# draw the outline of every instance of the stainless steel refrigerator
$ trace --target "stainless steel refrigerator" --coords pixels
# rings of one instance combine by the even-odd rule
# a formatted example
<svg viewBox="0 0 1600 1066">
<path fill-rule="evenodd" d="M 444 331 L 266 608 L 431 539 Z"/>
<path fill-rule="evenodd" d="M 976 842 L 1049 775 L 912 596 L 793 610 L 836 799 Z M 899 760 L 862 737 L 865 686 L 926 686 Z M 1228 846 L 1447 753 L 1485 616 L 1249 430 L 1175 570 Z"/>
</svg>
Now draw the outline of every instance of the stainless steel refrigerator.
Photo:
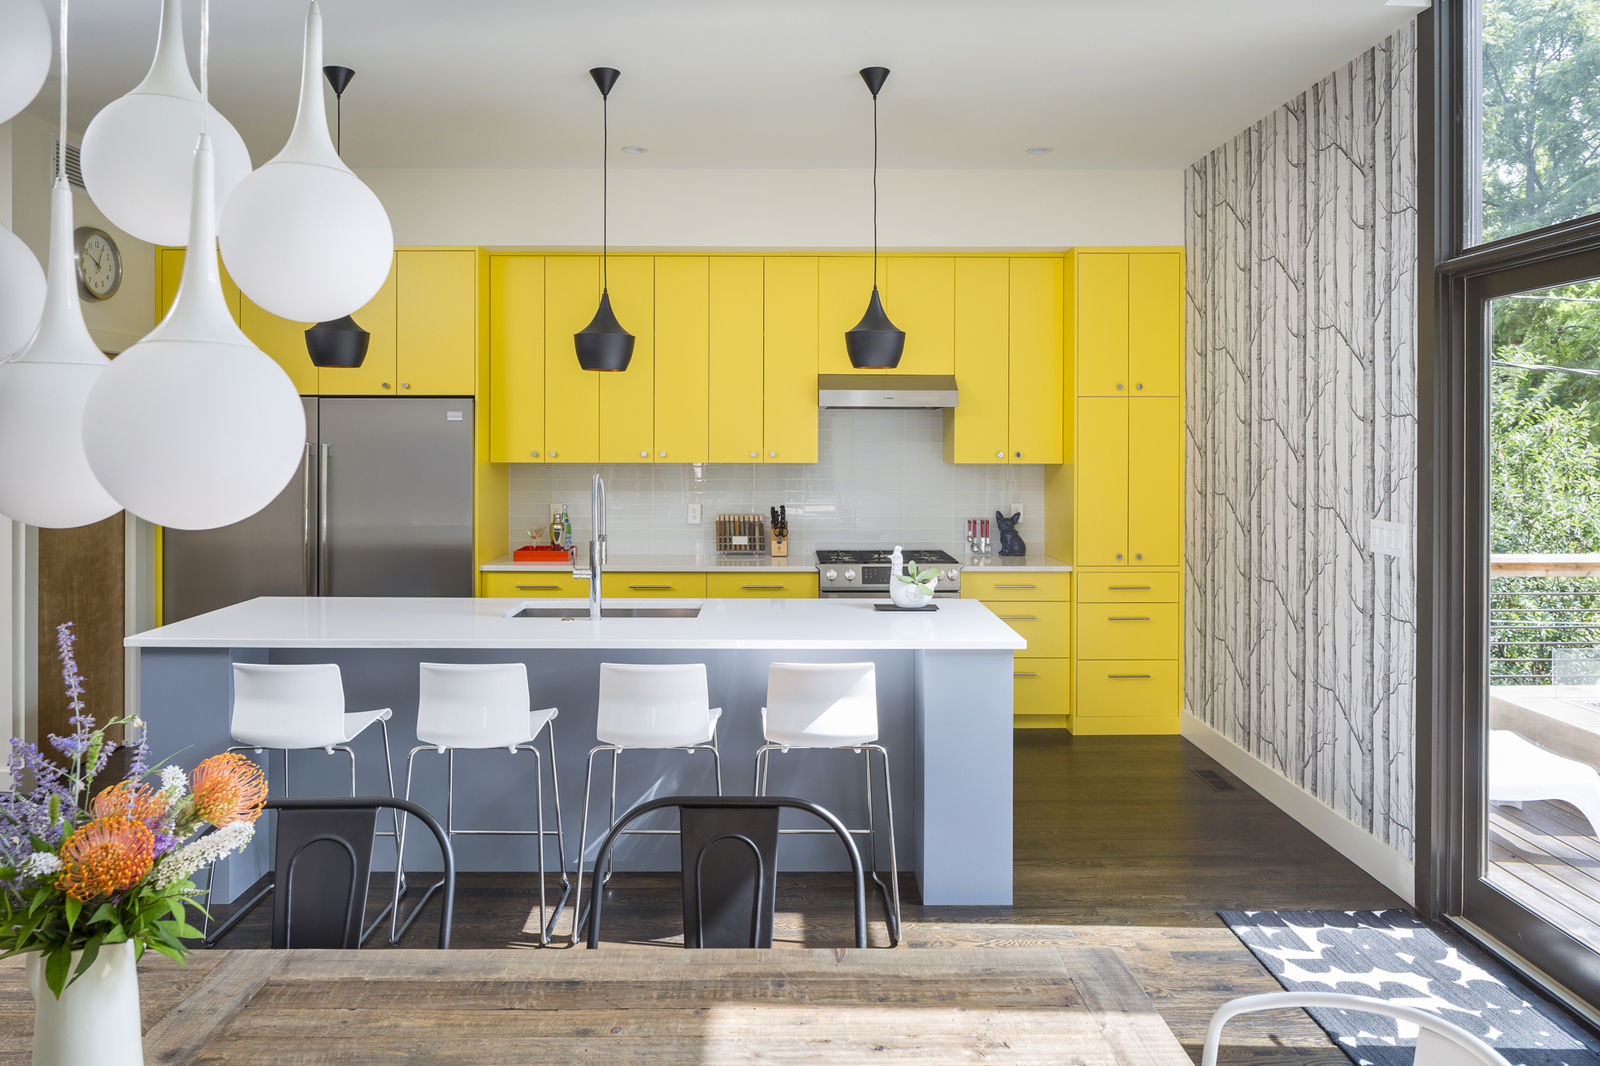
<svg viewBox="0 0 1600 1066">
<path fill-rule="evenodd" d="M 472 398 L 414 398 L 306 397 L 307 438 L 302 469 L 271 504 L 249 519 L 218 530 L 163 531 L 162 617 L 168 623 L 260 596 L 473 596 L 472 537 L 474 408 Z"/>
</svg>

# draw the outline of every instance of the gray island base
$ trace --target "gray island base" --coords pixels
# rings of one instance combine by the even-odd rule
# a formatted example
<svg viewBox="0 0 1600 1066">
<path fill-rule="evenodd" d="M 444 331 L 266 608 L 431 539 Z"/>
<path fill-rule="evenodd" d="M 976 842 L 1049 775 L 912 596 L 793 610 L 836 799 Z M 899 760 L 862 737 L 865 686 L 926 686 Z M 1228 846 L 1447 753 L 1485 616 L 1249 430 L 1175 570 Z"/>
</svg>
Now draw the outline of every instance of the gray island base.
<svg viewBox="0 0 1600 1066">
<path fill-rule="evenodd" d="M 610 618 L 589 622 L 586 602 L 543 600 L 527 605 L 571 607 L 567 618 L 514 618 L 524 601 L 499 599 L 260 598 L 129 637 L 139 656 L 140 705 L 154 755 L 188 766 L 229 746 L 231 663 L 337 663 L 342 671 L 348 711 L 392 708 L 389 726 L 397 792 L 404 793 L 407 755 L 414 747 L 419 663 L 525 662 L 534 708 L 558 707 L 554 738 L 567 870 L 576 862 L 588 754 L 594 745 L 600 663 L 706 663 L 712 704 L 723 709 L 717 732 L 725 794 L 750 795 L 770 662 L 875 662 L 882 743 L 890 753 L 900 868 L 915 873 L 924 905 L 1003 906 L 1012 902 L 1012 656 L 1026 643 L 976 600 L 941 600 L 935 613 L 878 613 L 869 602 L 838 600 L 607 601 L 607 606 L 700 607 L 697 618 Z M 495 750 L 457 753 L 453 819 L 457 829 L 534 829 L 535 822 L 533 755 Z M 773 758 L 768 792 L 816 801 L 854 827 L 867 825 L 862 755 L 837 751 L 792 751 Z M 620 755 L 616 800 L 619 814 L 642 800 L 668 795 L 716 793 L 715 768 L 710 754 L 629 750 Z M 457 836 L 454 846 L 461 871 L 531 871 L 537 868 L 533 838 Z M 313 750 L 289 755 L 287 795 L 348 795 L 350 766 L 344 755 Z M 831 836 L 784 837 L 779 868 L 788 871 L 848 870 L 844 852 Z M 639 836 L 618 845 L 617 870 L 676 871 L 679 863 L 676 836 Z M 267 833 L 219 874 L 218 900 L 236 898 L 270 867 Z M 416 755 L 412 798 L 444 818 L 447 757 L 431 750 Z M 374 726 L 355 740 L 359 790 L 368 795 L 387 794 L 381 734 Z M 610 800 L 610 756 L 596 756 L 586 867 L 597 849 Z M 407 839 L 407 869 L 439 869 L 437 851 L 425 832 Z M 286 794 L 283 757 L 261 755 L 275 795 Z M 392 869 L 393 847 L 384 839 L 375 847 L 374 867 Z M 553 828 L 557 802 L 546 787 L 546 825 Z M 806 816 L 787 811 L 784 826 L 806 827 Z M 873 774 L 880 829 L 883 783 Z M 673 817 L 663 814 L 645 826 L 672 828 Z M 554 842 L 547 849 L 546 869 L 555 869 Z M 871 859 L 866 837 L 857 837 L 864 859 Z M 889 870 L 884 840 L 877 861 Z"/>
</svg>

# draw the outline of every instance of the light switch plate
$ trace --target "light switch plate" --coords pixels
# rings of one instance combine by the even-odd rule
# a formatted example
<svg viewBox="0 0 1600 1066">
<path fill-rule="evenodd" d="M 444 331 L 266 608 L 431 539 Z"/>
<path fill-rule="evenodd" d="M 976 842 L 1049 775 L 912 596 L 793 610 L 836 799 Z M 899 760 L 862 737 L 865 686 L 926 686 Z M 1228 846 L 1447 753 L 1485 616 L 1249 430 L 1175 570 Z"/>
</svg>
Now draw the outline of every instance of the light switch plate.
<svg viewBox="0 0 1600 1066">
<path fill-rule="evenodd" d="M 701 504 L 689 504 L 687 507 L 687 523 L 694 525 L 701 524 Z"/>
<path fill-rule="evenodd" d="M 1022 524 L 1025 520 L 1025 516 L 1023 504 L 1019 502 L 1015 502 L 1010 505 L 1009 514 L 1019 515 L 1018 524 Z"/>
<path fill-rule="evenodd" d="M 1402 558 L 1410 553 L 1410 529 L 1407 524 L 1374 519 L 1371 526 L 1370 549 L 1375 554 Z"/>
</svg>

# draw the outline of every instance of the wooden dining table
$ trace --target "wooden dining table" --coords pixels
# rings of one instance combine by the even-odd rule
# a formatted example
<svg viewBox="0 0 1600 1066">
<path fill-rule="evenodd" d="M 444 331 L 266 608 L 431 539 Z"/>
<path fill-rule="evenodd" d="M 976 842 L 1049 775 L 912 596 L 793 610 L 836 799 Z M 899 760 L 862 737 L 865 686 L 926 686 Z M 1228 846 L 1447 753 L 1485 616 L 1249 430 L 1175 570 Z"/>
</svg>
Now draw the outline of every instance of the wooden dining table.
<svg viewBox="0 0 1600 1066">
<path fill-rule="evenodd" d="M 714 950 L 249 950 L 199 952 L 183 967 L 149 952 L 139 966 L 147 1066 L 202 1064 L 512 1064 L 589 1063 L 703 1064 L 898 1061 L 919 1063 L 1039 1063 L 1105 1066 L 1190 1066 L 1189 1058 L 1115 951 L 1094 948 L 1005 947 L 952 949 Z M 19 959 L 0 962 L 0 1064 L 29 1062 L 33 1011 Z"/>
</svg>

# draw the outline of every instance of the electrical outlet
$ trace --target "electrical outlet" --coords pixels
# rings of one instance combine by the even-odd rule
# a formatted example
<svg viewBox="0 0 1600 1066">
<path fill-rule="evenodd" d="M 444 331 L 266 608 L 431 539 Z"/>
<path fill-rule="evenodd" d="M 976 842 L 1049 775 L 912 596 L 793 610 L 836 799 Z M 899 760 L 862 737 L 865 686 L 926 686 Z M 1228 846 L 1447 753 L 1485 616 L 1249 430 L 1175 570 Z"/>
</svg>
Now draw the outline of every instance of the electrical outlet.
<svg viewBox="0 0 1600 1066">
<path fill-rule="evenodd" d="M 1020 524 L 1024 521 L 1025 517 L 1023 504 L 1019 502 L 1015 502 L 1011 504 L 1010 514 L 1018 515 L 1018 523 Z"/>
<path fill-rule="evenodd" d="M 687 507 L 687 523 L 694 525 L 701 524 L 701 504 L 689 504 Z"/>
</svg>

